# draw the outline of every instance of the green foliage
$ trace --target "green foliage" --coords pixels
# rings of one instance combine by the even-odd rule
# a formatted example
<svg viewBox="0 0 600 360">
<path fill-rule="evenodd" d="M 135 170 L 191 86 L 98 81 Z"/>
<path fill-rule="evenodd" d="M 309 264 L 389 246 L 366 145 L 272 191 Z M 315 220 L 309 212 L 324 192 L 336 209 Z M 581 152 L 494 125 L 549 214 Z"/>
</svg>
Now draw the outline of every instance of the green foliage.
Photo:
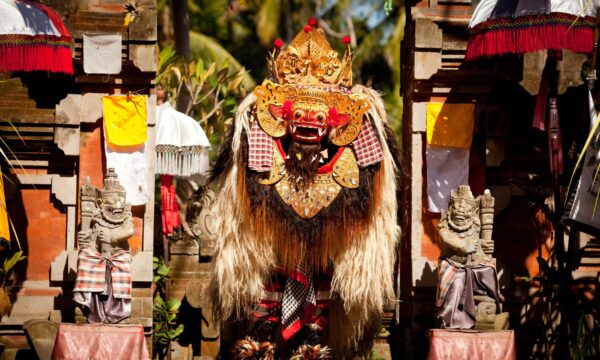
<svg viewBox="0 0 600 360">
<path fill-rule="evenodd" d="M 380 356 L 377 352 L 373 351 L 369 354 L 368 360 L 384 360 L 384 358 Z"/>
<path fill-rule="evenodd" d="M 168 344 L 172 341 L 176 340 L 178 336 L 184 331 L 184 325 L 182 324 L 177 325 L 177 315 L 181 304 L 180 300 L 170 299 L 166 301 L 158 294 L 154 298 L 153 316 L 154 332 L 153 340 L 157 343 L 164 345 Z"/>
<path fill-rule="evenodd" d="M 279 0 L 243 0 L 239 1 L 219 0 L 190 0 L 190 46 L 193 59 L 202 59 L 207 68 L 212 62 L 221 65 L 227 61 L 230 75 L 236 74 L 243 68 L 252 70 L 245 73 L 241 86 L 248 92 L 256 83 L 267 77 L 266 64 L 267 52 L 273 48 L 273 40 L 278 37 L 289 43 L 307 22 L 310 17 L 315 17 L 321 22 L 334 49 L 341 52 L 345 49 L 340 38 L 351 33 L 356 40 L 354 50 L 354 82 L 370 86 L 383 93 L 390 125 L 399 138 L 401 132 L 402 100 L 400 96 L 400 44 L 403 37 L 405 18 L 403 0 L 345 0 L 337 1 Z M 172 44 L 172 35 L 163 31 L 161 37 L 162 44 Z M 219 145 L 220 135 L 211 137 L 214 147 Z M 219 125 L 214 128 L 218 135 L 225 126 Z M 166 9 L 159 3 L 159 13 Z M 223 103 L 235 108 L 228 100 Z M 159 21 L 165 21 L 163 16 L 159 14 Z M 200 112 L 193 115 L 200 120 Z M 230 118 L 226 115 L 221 121 Z"/>
<path fill-rule="evenodd" d="M 592 300 L 588 299 L 581 292 L 577 292 L 578 285 L 573 283 L 569 289 L 568 297 L 560 299 L 561 292 L 566 290 L 561 275 L 561 270 L 556 266 L 556 262 L 537 257 L 537 261 L 540 269 L 540 275 L 533 278 L 525 277 L 517 278 L 533 285 L 538 289 L 532 296 L 540 312 L 537 316 L 541 328 L 545 333 L 541 337 L 545 351 L 552 351 L 556 336 L 561 329 L 557 328 L 558 305 L 560 300 L 566 302 L 563 306 L 569 309 L 567 320 L 568 325 L 564 336 L 568 336 L 568 349 L 571 359 L 578 360 L 597 359 L 600 354 L 600 323 L 598 318 L 599 302 L 597 296 Z M 580 284 L 585 283 L 585 279 L 579 279 Z M 595 288 L 597 290 L 599 282 L 597 278 Z M 536 311 L 530 308 L 527 312 Z"/>
<path fill-rule="evenodd" d="M 153 341 L 155 345 L 155 353 L 161 357 L 169 351 L 171 342 L 175 340 L 181 335 L 184 330 L 184 324 L 178 324 L 177 318 L 181 304 L 180 300 L 172 299 L 165 300 L 167 284 L 170 280 L 169 275 L 170 269 L 166 265 L 162 258 L 153 257 L 153 281 L 155 288 L 153 306 L 153 324 L 154 330 Z"/>
<path fill-rule="evenodd" d="M 0 269 L 0 277 L 2 278 L 1 287 L 5 287 L 7 279 L 11 276 L 13 268 L 17 263 L 26 259 L 28 257 L 21 255 L 24 253 L 21 251 L 17 251 L 9 258 L 5 259 L 3 265 Z"/>
<path fill-rule="evenodd" d="M 277 36 L 281 17 L 281 6 L 282 0 L 265 0 L 260 7 L 257 13 L 256 20 L 256 31 L 261 44 L 268 47 Z"/>
<path fill-rule="evenodd" d="M 170 99 L 176 100 L 183 96 L 190 95 L 190 101 L 183 112 L 199 120 L 200 124 L 213 144 L 217 145 L 221 143 L 226 127 L 232 122 L 238 102 L 247 94 L 243 82 L 248 82 L 247 73 L 237 62 L 232 63 L 232 59 L 225 57 L 220 63 L 212 62 L 208 63 L 201 59 L 193 60 L 188 63 L 176 54 L 172 47 L 166 47 L 160 52 L 159 72 L 157 80 L 165 90 L 166 95 Z"/>
<path fill-rule="evenodd" d="M 254 80 L 239 62 L 220 44 L 213 38 L 197 32 L 191 31 L 190 34 L 190 49 L 192 57 L 204 62 L 209 63 L 223 64 L 228 63 L 229 74 L 235 74 L 243 72 L 242 83 L 245 89 L 248 90 L 252 89 L 256 84 Z"/>
<path fill-rule="evenodd" d="M 164 289 L 166 288 L 167 282 L 169 279 L 169 273 L 170 269 L 166 266 L 162 258 L 153 257 L 153 282 L 157 291 L 164 293 Z"/>
<path fill-rule="evenodd" d="M 581 312 L 577 325 L 576 335 L 571 347 L 571 358 L 574 360 L 596 359 L 600 357 L 600 349 L 599 345 L 600 333 L 600 324 L 597 318 L 591 317 L 584 312 Z M 593 322 L 590 324 L 586 321 L 586 317 Z"/>
<path fill-rule="evenodd" d="M 17 251 L 10 257 L 4 260 L 3 265 L 0 269 L 0 278 L 1 282 L 0 287 L 0 318 L 6 315 L 10 314 L 12 307 L 12 303 L 7 291 L 6 286 L 7 280 L 11 278 L 14 268 L 18 262 L 26 259 L 27 257 L 22 255 L 22 251 Z"/>
</svg>

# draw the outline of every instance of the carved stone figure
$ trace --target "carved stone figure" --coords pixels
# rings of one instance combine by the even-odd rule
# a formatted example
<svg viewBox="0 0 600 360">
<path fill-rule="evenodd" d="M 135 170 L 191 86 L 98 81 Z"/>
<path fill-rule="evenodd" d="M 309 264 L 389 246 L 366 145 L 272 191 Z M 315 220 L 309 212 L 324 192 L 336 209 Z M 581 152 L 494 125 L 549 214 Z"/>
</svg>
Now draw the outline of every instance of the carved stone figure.
<svg viewBox="0 0 600 360">
<path fill-rule="evenodd" d="M 103 189 L 98 189 L 90 185 L 89 178 L 81 189 L 81 230 L 78 234 L 79 250 L 77 279 L 74 291 L 74 300 L 82 306 L 89 323 L 117 323 L 130 316 L 131 310 L 131 263 L 132 257 L 127 240 L 133 235 L 134 231 L 130 205 L 126 204 L 125 197 L 125 190 L 120 184 L 114 169 L 109 168 L 105 177 Z"/>
<path fill-rule="evenodd" d="M 214 209 L 215 194 L 212 188 L 206 187 L 201 187 L 192 195 L 187 204 L 186 221 L 192 234 L 199 240 L 200 246 L 200 255 L 207 258 L 213 254 L 216 240 L 216 232 L 214 224 L 216 215 Z"/>
<path fill-rule="evenodd" d="M 487 189 L 482 196 L 474 198 L 468 185 L 460 185 L 456 191 L 452 191 L 448 212 L 442 212 L 439 231 L 442 242 L 442 252 L 439 263 L 438 276 L 438 292 L 436 302 L 439 317 L 445 328 L 475 329 L 505 329 L 508 325 L 508 313 L 498 314 L 500 298 L 498 280 L 495 265 L 495 259 L 492 258 L 495 243 L 492 239 L 494 199 Z"/>
</svg>

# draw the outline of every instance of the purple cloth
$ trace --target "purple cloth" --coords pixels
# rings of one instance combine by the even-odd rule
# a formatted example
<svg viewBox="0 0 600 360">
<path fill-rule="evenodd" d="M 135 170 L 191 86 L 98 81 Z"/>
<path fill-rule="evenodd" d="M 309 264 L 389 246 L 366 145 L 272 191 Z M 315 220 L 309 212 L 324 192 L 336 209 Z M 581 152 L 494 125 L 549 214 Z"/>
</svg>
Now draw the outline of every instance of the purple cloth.
<svg viewBox="0 0 600 360">
<path fill-rule="evenodd" d="M 496 271 L 494 267 L 489 265 L 483 264 L 472 266 L 463 266 L 452 261 L 446 258 L 441 258 L 439 267 L 440 271 L 438 275 L 440 279 L 446 279 L 444 286 L 444 294 L 438 294 L 438 317 L 442 320 L 444 328 L 453 329 L 471 329 L 475 324 L 475 295 L 485 295 L 499 302 L 499 289 Z M 444 275 L 450 271 L 454 274 L 450 278 Z M 441 290 L 438 285 L 438 292 Z"/>
<path fill-rule="evenodd" d="M 111 324 L 118 323 L 131 315 L 131 299 L 118 299 L 114 297 L 113 291 L 111 271 L 112 265 L 108 262 L 105 274 L 105 281 L 106 285 L 103 292 L 75 292 L 74 300 L 85 307 L 89 312 L 87 315 L 88 322 L 92 324 L 99 323 L 107 323 Z"/>
</svg>

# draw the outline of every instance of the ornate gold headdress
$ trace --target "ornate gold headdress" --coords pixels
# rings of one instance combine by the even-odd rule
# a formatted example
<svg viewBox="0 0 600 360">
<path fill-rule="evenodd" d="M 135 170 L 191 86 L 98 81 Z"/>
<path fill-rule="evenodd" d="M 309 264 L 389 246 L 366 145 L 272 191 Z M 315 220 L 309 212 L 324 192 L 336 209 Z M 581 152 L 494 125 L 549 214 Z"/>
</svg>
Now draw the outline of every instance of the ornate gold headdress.
<svg viewBox="0 0 600 360">
<path fill-rule="evenodd" d="M 256 112 L 258 121 L 262 129 L 269 135 L 273 137 L 280 137 L 286 134 L 286 123 L 279 118 L 274 117 L 270 112 L 270 105 L 282 106 L 285 101 L 292 101 L 294 105 L 305 109 L 327 111 L 333 107 L 338 113 L 349 115 L 350 121 L 336 127 L 330 141 L 339 146 L 345 146 L 355 140 L 359 133 L 363 123 L 363 116 L 370 106 L 368 101 L 358 94 L 352 94 L 349 89 L 352 85 L 352 52 L 349 44 L 342 60 L 338 59 L 338 52 L 332 49 L 321 29 L 306 26 L 293 40 L 286 49 L 273 52 L 269 60 L 269 69 L 272 80 L 265 80 L 261 86 L 257 86 L 253 91 L 257 98 Z M 282 46 L 281 42 L 278 47 Z"/>
<path fill-rule="evenodd" d="M 352 86 L 352 51 L 349 45 L 342 60 L 338 59 L 338 52 L 332 49 L 329 43 L 324 36 L 322 29 L 314 29 L 308 26 L 296 36 L 285 50 L 281 50 L 275 58 L 276 51 L 273 52 L 269 61 L 269 71 L 274 80 L 280 84 L 305 85 L 313 87 L 320 87 L 343 86 L 348 88 Z"/>
</svg>

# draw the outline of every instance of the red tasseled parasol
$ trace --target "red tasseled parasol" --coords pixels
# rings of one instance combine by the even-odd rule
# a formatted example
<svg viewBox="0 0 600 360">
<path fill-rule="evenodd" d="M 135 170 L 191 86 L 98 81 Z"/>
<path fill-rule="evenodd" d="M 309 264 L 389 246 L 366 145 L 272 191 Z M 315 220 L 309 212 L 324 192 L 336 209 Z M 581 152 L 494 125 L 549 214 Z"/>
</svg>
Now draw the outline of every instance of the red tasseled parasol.
<svg viewBox="0 0 600 360">
<path fill-rule="evenodd" d="M 566 49 L 579 53 L 592 53 L 594 45 L 594 30 L 597 7 L 595 1 L 581 0 L 482 0 L 475 9 L 469 25 L 470 36 L 465 59 L 470 60 L 481 57 L 486 57 L 511 53 L 520 54 L 542 50 L 559 50 Z"/>
<path fill-rule="evenodd" d="M 46 6 L 36 2 L 21 0 L 0 0 L 0 71 L 44 71 L 60 73 L 73 74 L 73 67 L 71 46 L 72 38 L 69 32 L 57 14 Z"/>
</svg>

